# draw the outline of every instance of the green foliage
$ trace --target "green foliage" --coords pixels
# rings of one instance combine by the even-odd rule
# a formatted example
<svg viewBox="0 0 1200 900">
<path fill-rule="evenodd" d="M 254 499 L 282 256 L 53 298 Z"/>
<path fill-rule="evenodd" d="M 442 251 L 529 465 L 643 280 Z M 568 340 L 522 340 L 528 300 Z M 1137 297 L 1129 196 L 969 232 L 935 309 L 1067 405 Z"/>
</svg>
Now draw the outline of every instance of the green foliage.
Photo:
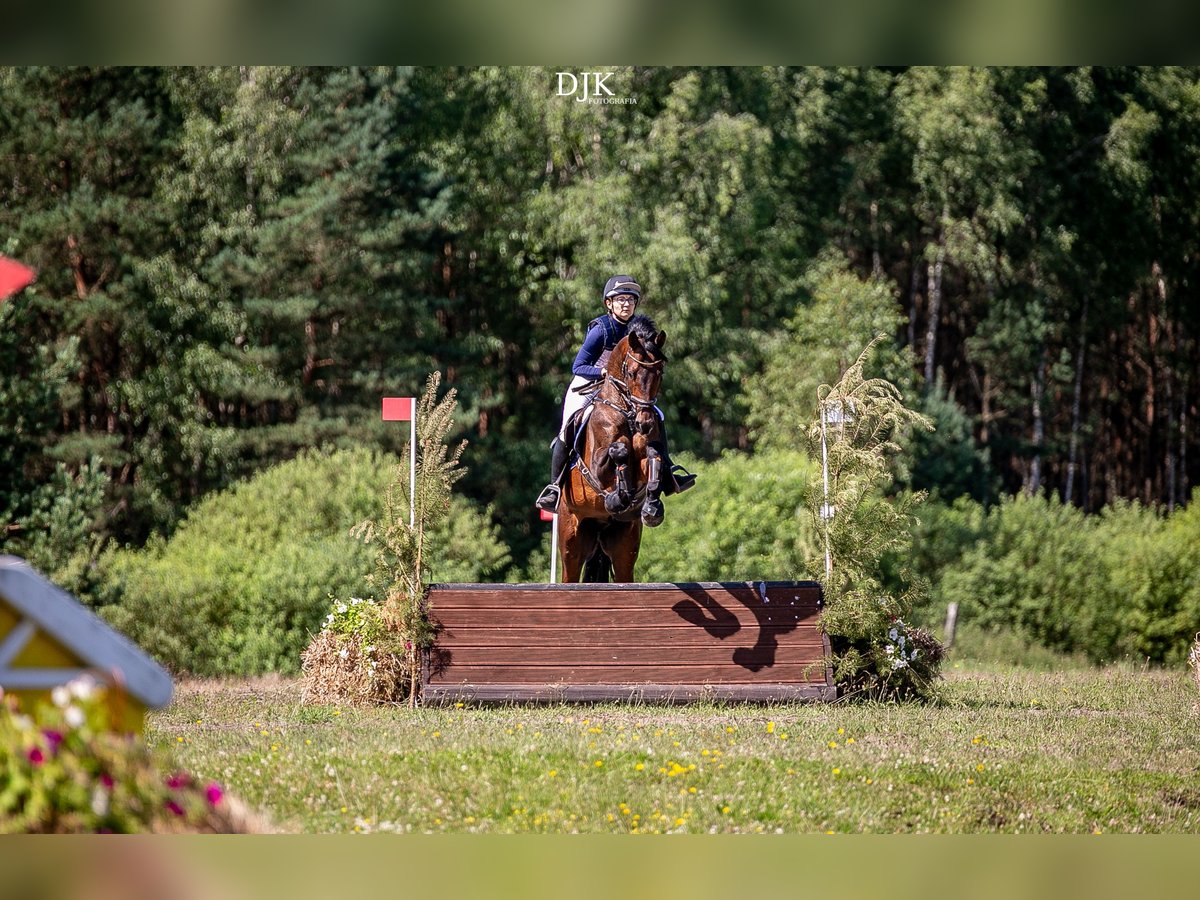
<svg viewBox="0 0 1200 900">
<path fill-rule="evenodd" d="M 1021 496 L 1003 501 L 989 512 L 977 542 L 942 571 L 934 592 L 940 601 L 959 600 L 962 619 L 990 629 L 1013 629 L 1046 647 L 1069 653 L 1083 653 L 1098 663 L 1130 657 L 1161 663 L 1179 663 L 1185 659 L 1200 616 L 1200 578 L 1197 573 L 1200 520 L 1194 504 L 1164 520 L 1148 508 L 1135 504 L 1119 504 L 1092 518 L 1054 498 Z"/>
<path fill-rule="evenodd" d="M 96 590 L 96 560 L 104 548 L 104 537 L 99 533 L 103 525 L 103 504 L 110 479 L 95 457 L 73 476 L 62 463 L 58 464 L 49 480 L 34 490 L 30 497 L 30 510 L 17 524 L 6 551 L 22 557 L 63 588 L 79 596 L 88 597 Z"/>
<path fill-rule="evenodd" d="M 928 594 L 915 598 L 912 616 L 917 623 L 930 627 L 942 624 L 947 603 L 958 598 L 944 595 L 941 577 L 981 540 L 986 539 L 988 518 L 986 509 L 968 497 L 959 497 L 950 505 L 935 497 L 912 507 L 913 516 L 911 538 L 901 552 L 888 552 L 883 559 L 884 582 L 892 591 L 904 591 L 909 581 L 929 586 Z"/>
<path fill-rule="evenodd" d="M 322 625 L 322 629 L 343 637 L 357 636 L 365 640 L 370 647 L 386 638 L 387 628 L 381 605 L 371 598 L 354 597 L 348 600 L 334 600 L 330 611 Z"/>
<path fill-rule="evenodd" d="M 100 561 L 105 575 L 103 615 L 174 669 L 204 675 L 298 672 L 301 654 L 328 611 L 329 597 L 351 597 L 362 593 L 362 580 L 372 565 L 370 549 L 348 533 L 355 524 L 380 515 L 390 481 L 399 464 L 395 457 L 364 449 L 304 454 L 197 504 L 170 540 L 155 539 L 143 550 L 115 550 Z M 439 576 L 475 581 L 506 565 L 508 555 L 489 520 L 464 500 L 456 500 L 440 528 L 427 535 L 428 555 L 440 561 Z M 407 496 L 393 499 L 402 505 L 398 513 L 407 521 Z"/>
<path fill-rule="evenodd" d="M 808 482 L 819 469 L 800 450 L 776 450 L 751 455 L 727 452 L 717 461 L 706 464 L 695 463 L 685 455 L 680 458 L 701 474 L 694 489 L 666 500 L 667 516 L 662 527 L 644 530 L 637 572 L 640 581 L 716 581 L 803 578 L 806 561 L 820 551 L 817 537 L 802 514 Z"/>
<path fill-rule="evenodd" d="M 19 711 L 14 698 L 0 697 L 0 833 L 53 833 L 222 832 L 241 831 L 222 787 L 214 781 L 205 784 L 172 767 L 165 754 L 150 751 L 140 737 L 115 732 L 107 690 L 85 677 L 53 691 L 53 703 L 39 702 L 29 714 Z"/>
<path fill-rule="evenodd" d="M 821 385 L 833 383 L 853 364 L 863 346 L 881 333 L 895 335 L 903 322 L 893 283 L 881 278 L 862 279 L 850 270 L 845 260 L 834 254 L 826 254 L 808 271 L 805 281 L 811 293 L 810 303 L 799 308 L 787 324 L 786 330 L 774 343 L 762 373 L 752 381 L 748 392 L 750 407 L 747 423 L 760 447 L 775 448 L 796 447 L 798 422 L 808 417 L 810 401 Z M 911 355 L 891 341 L 880 341 L 876 362 L 881 377 L 908 391 L 913 383 Z"/>
<path fill-rule="evenodd" d="M 990 501 L 997 491 L 987 449 L 976 444 L 972 420 L 947 393 L 940 380 L 916 403 L 916 409 L 932 422 L 933 430 L 914 429 L 904 438 L 899 482 L 913 490 L 926 492 L 933 498 L 951 502 L 961 496 L 967 496 L 981 503 Z"/>
<path fill-rule="evenodd" d="M 823 537 L 827 557 L 816 554 L 809 561 L 810 573 L 823 582 L 826 604 L 821 624 L 832 640 L 836 680 L 846 689 L 881 698 L 931 695 L 941 656 L 940 645 L 926 632 L 903 622 L 921 593 L 916 583 L 899 592 L 889 592 L 882 582 L 884 554 L 905 552 L 908 543 L 912 507 L 924 497 L 907 493 L 888 499 L 880 495 L 890 479 L 890 457 L 901 449 L 895 438 L 907 428 L 931 428 L 930 421 L 905 406 L 898 388 L 884 378 L 865 378 L 864 365 L 877 344 L 886 338 L 882 334 L 867 345 L 834 386 L 823 385 L 817 390 L 818 418 L 805 429 L 808 451 L 815 458 L 827 457 L 828 485 L 820 469 L 808 480 L 807 503 L 814 532 Z"/>
</svg>

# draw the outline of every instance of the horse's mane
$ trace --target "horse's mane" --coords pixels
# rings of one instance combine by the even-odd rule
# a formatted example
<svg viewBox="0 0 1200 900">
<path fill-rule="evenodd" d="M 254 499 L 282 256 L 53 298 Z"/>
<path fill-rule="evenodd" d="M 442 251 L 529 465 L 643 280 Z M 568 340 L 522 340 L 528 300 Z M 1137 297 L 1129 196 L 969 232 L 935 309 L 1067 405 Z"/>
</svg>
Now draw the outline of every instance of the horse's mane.
<svg viewBox="0 0 1200 900">
<path fill-rule="evenodd" d="M 642 314 L 636 314 L 630 318 L 627 332 L 636 332 L 643 344 L 652 345 L 658 331 L 654 322 L 649 316 Z"/>
</svg>

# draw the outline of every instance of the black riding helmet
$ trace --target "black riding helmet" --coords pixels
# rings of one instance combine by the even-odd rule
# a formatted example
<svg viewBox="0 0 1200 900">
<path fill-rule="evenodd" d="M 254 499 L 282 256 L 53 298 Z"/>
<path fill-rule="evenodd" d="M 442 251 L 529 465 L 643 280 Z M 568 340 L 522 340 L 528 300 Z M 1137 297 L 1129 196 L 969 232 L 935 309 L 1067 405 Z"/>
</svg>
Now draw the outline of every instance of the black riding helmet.
<svg viewBox="0 0 1200 900">
<path fill-rule="evenodd" d="M 614 275 L 607 280 L 603 294 L 604 300 L 619 294 L 631 294 L 640 301 L 642 293 L 642 287 L 629 275 Z"/>
</svg>

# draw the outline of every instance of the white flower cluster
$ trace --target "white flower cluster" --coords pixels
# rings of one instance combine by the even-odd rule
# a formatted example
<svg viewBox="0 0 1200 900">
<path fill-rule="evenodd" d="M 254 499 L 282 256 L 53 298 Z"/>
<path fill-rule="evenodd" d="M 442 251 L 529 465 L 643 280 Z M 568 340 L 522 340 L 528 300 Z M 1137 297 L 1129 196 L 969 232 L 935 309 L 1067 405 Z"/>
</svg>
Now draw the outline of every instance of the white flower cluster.
<svg viewBox="0 0 1200 900">
<path fill-rule="evenodd" d="M 83 710 L 73 702 L 77 700 L 87 702 L 93 695 L 97 686 L 95 679 L 89 675 L 83 675 L 74 679 L 65 686 L 57 686 L 51 692 L 51 699 L 56 706 L 64 711 L 64 720 L 72 728 L 79 728 L 85 723 L 86 717 Z"/>
<path fill-rule="evenodd" d="M 918 649 L 914 646 L 909 647 L 906 634 L 906 625 L 899 618 L 888 632 L 889 643 L 885 646 L 885 652 L 891 659 L 891 666 L 893 670 L 899 670 L 909 666 L 910 662 L 915 661 L 918 655 Z"/>
<path fill-rule="evenodd" d="M 351 598 L 348 605 L 345 601 L 338 601 L 334 608 L 334 612 L 329 613 L 326 618 L 324 623 L 325 627 L 332 625 L 337 616 L 347 614 L 353 606 L 357 606 L 363 603 L 374 603 L 373 599 Z"/>
</svg>

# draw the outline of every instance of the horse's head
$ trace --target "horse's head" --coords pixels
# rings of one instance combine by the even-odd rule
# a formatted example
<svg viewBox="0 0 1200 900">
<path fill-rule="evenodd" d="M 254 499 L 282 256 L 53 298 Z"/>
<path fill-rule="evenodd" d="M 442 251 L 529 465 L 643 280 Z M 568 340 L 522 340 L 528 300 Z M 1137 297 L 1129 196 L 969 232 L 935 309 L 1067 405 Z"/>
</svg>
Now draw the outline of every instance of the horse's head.
<svg viewBox="0 0 1200 900">
<path fill-rule="evenodd" d="M 645 315 L 636 315 L 630 320 L 629 331 L 610 356 L 608 363 L 608 376 L 613 379 L 636 410 L 634 421 L 636 429 L 645 436 L 656 426 L 657 419 L 654 408 L 660 389 L 666 357 L 662 350 L 666 339 L 665 332 L 657 331 L 652 320 Z"/>
</svg>

